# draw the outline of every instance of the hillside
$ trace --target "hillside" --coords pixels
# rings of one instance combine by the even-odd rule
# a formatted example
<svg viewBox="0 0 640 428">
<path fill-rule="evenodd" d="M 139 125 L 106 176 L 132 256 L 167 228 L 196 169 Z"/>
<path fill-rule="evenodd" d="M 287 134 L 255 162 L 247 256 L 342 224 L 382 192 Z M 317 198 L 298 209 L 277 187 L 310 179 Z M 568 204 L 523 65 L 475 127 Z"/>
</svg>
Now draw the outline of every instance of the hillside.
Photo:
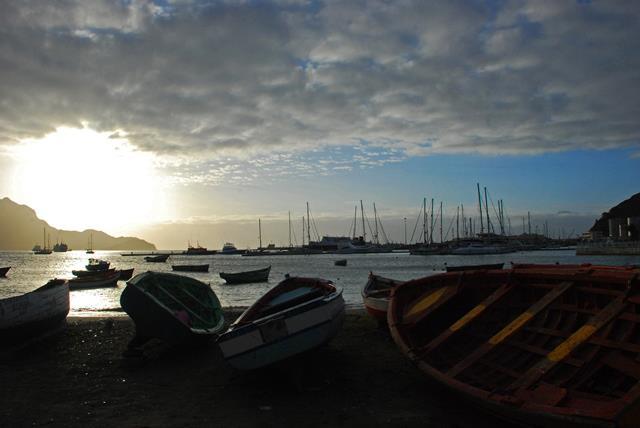
<svg viewBox="0 0 640 428">
<path fill-rule="evenodd" d="M 594 225 L 589 231 L 601 231 L 605 236 L 609 234 L 609 228 L 608 219 L 614 218 L 640 217 L 640 193 L 637 193 L 628 199 L 613 207 L 607 212 L 603 213 L 601 217 L 597 220 Z"/>
<path fill-rule="evenodd" d="M 72 249 L 85 249 L 92 233 L 93 237 L 93 248 L 99 250 L 156 250 L 155 245 L 141 239 L 133 237 L 113 237 L 103 232 L 96 230 L 74 231 L 60 230 L 52 227 L 45 221 L 38 218 L 36 212 L 31 208 L 25 205 L 20 205 L 5 197 L 0 200 L 0 250 L 31 250 L 36 243 L 42 245 L 43 237 L 43 229 L 45 228 L 50 237 L 52 246 L 59 239 L 64 242 Z"/>
</svg>

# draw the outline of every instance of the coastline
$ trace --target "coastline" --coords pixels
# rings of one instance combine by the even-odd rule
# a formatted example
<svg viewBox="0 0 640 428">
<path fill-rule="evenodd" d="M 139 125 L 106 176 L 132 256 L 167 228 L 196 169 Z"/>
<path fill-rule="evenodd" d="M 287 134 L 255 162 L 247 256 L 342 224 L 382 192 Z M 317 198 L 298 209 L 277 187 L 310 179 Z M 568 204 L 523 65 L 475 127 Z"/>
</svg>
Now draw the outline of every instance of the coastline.
<svg viewBox="0 0 640 428">
<path fill-rule="evenodd" d="M 133 362 L 123 358 L 122 354 L 134 331 L 133 322 L 127 317 L 69 317 L 65 331 L 0 361 L 0 382 L 3 386 L 0 398 L 0 426 L 20 427 L 45 425 L 50 426 L 192 427 L 216 425 L 237 427 L 326 426 L 403 426 L 426 425 L 442 427 L 487 427 L 502 423 L 459 401 L 456 397 L 431 384 L 397 349 L 387 331 L 381 328 L 361 309 L 349 308 L 342 330 L 329 344 L 312 352 L 254 372 L 238 372 L 226 365 L 215 342 L 203 348 L 169 348 L 158 342 L 150 342 L 145 349 L 146 360 Z M 243 308 L 225 308 L 225 318 L 233 321 Z"/>
</svg>

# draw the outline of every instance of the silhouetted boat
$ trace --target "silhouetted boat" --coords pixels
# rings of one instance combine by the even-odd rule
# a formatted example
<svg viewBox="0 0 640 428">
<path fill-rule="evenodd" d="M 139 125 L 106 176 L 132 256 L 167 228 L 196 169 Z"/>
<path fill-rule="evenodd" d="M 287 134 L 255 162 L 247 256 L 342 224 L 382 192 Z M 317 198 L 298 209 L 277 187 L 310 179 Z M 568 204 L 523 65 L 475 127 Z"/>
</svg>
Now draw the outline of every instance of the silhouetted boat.
<svg viewBox="0 0 640 428">
<path fill-rule="evenodd" d="M 123 280 L 125 281 L 131 279 L 132 276 L 134 271 L 134 268 L 129 268 L 131 269 L 125 269 L 119 270 L 120 276 L 119 275 L 119 280 Z"/>
<path fill-rule="evenodd" d="M 11 268 L 10 266 L 8 267 L 0 267 L 0 277 L 5 277 L 7 273 Z"/>
<path fill-rule="evenodd" d="M 43 247 L 39 247 L 37 244 L 34 248 L 34 249 L 33 253 L 39 255 L 47 255 L 52 253 L 52 250 L 47 246 L 46 233 L 46 228 L 43 228 Z"/>
<path fill-rule="evenodd" d="M 640 411 L 640 315 L 640 270 L 594 266 L 560 267 L 552 265 L 517 269 L 452 272 L 406 282 L 395 289 L 391 296 L 388 319 L 392 337 L 402 352 L 416 364 L 427 376 L 494 414 L 528 426 L 564 426 L 568 425 L 638 427 Z"/>
<path fill-rule="evenodd" d="M 53 332 L 63 325 L 69 311 L 69 289 L 67 281 L 55 279 L 35 290 L 22 295 L 6 298 L 0 300 L 0 349 L 6 350 L 18 345 L 23 345 Z"/>
<path fill-rule="evenodd" d="M 175 271 L 198 272 L 208 272 L 209 268 L 209 264 L 201 264 L 197 265 L 172 265 L 172 270 Z"/>
<path fill-rule="evenodd" d="M 268 281 L 271 265 L 266 268 L 244 272 L 230 273 L 220 272 L 219 276 L 227 282 L 225 283 L 232 284 L 251 283 L 260 282 L 264 282 Z"/>
<path fill-rule="evenodd" d="M 88 263 L 85 267 L 87 271 L 92 271 L 96 272 L 103 271 L 107 271 L 109 268 L 110 262 L 103 260 L 92 258 L 90 258 Z"/>
<path fill-rule="evenodd" d="M 382 323 L 386 323 L 387 314 L 387 310 L 389 302 L 389 297 L 393 288 L 403 283 L 403 281 L 387 278 L 371 273 L 370 271 L 367 283 L 366 283 L 361 292 L 364 306 L 368 313 L 377 320 Z"/>
<path fill-rule="evenodd" d="M 246 252 L 243 250 L 238 250 L 233 243 L 228 242 L 224 244 L 222 249 L 218 254 L 227 255 L 242 254 Z"/>
<path fill-rule="evenodd" d="M 182 252 L 182 254 L 187 255 L 213 255 L 217 253 L 217 251 L 215 250 L 209 250 L 205 247 L 201 247 L 198 242 L 198 244 L 194 247 L 189 244 L 187 250 Z"/>
<path fill-rule="evenodd" d="M 87 248 L 85 253 L 88 254 L 94 254 L 93 245 L 93 235 L 91 232 L 88 242 L 88 248 Z"/>
<path fill-rule="evenodd" d="M 339 266 L 346 266 L 347 264 L 347 259 L 343 259 L 339 260 L 336 260 L 334 263 L 334 265 Z"/>
<path fill-rule="evenodd" d="M 98 288 L 115 287 L 117 286 L 117 282 L 120 276 L 120 273 L 116 271 L 110 272 L 109 270 L 104 272 L 95 272 L 95 275 L 75 278 L 69 280 L 69 288 L 72 290 L 85 289 Z"/>
<path fill-rule="evenodd" d="M 167 262 L 165 261 L 169 258 L 170 254 L 161 254 L 163 255 L 148 256 L 144 257 L 144 260 L 148 262 Z"/>
<path fill-rule="evenodd" d="M 53 248 L 53 252 L 66 252 L 68 251 L 68 247 L 66 243 L 60 242 L 61 243 L 56 243 Z"/>
<path fill-rule="evenodd" d="M 516 249 L 505 245 L 497 244 L 487 244 L 479 242 L 472 242 L 467 245 L 451 249 L 449 253 L 453 255 L 479 255 L 502 254 L 514 252 L 516 251 Z"/>
<path fill-rule="evenodd" d="M 342 324 L 344 316 L 344 302 L 341 291 L 331 282 L 323 279 L 290 277 L 281 282 L 259 299 L 240 316 L 217 341 L 226 360 L 230 365 L 238 369 L 247 370 L 259 368 L 320 346 L 334 337 Z"/>
<path fill-rule="evenodd" d="M 469 271 L 470 270 L 486 270 L 499 269 L 503 269 L 504 263 L 487 264 L 469 265 L 464 265 L 450 266 L 445 263 L 445 267 L 447 272 Z"/>
<path fill-rule="evenodd" d="M 97 276 L 104 275 L 106 274 L 115 272 L 115 268 L 111 268 L 104 271 L 78 270 L 72 270 L 72 274 L 77 277 L 81 278 L 93 276 Z"/>
<path fill-rule="evenodd" d="M 129 281 L 120 298 L 121 306 L 133 320 L 136 326 L 136 335 L 129 345 L 130 350 L 143 344 L 151 338 L 158 338 L 170 344 L 175 344 L 208 339 L 222 331 L 224 327 L 224 318 L 218 298 L 207 284 L 190 277 L 168 273 L 147 272 L 137 275 Z"/>
</svg>

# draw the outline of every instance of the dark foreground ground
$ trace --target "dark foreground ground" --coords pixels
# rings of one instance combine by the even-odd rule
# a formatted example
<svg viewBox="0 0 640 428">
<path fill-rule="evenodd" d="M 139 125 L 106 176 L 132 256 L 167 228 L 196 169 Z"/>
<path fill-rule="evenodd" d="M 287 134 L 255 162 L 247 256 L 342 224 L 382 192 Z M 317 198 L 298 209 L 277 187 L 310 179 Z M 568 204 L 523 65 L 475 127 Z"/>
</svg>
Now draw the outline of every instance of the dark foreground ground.
<svg viewBox="0 0 640 428">
<path fill-rule="evenodd" d="M 247 373 L 236 372 L 226 365 L 215 343 L 200 349 L 172 349 L 151 341 L 146 348 L 146 360 L 132 360 L 121 357 L 135 328 L 129 318 L 69 318 L 67 328 L 61 333 L 15 355 L 0 359 L 0 427 L 53 426 L 67 427 L 94 426 L 117 427 L 258 427 L 375 426 L 492 427 L 505 425 L 474 409 L 433 385 L 398 351 L 390 336 L 363 312 L 353 311 L 347 315 L 343 329 L 331 343 L 322 348 L 271 368 Z M 227 319 L 234 320 L 238 313 L 227 312 Z"/>
</svg>

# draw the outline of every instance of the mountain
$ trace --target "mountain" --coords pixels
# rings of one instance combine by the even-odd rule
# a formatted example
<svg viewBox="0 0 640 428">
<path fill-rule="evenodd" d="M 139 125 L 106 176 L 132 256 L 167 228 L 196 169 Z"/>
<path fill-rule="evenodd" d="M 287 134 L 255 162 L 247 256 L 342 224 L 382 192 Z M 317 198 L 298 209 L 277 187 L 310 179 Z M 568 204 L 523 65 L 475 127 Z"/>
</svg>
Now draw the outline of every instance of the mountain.
<svg viewBox="0 0 640 428">
<path fill-rule="evenodd" d="M 51 239 L 51 247 L 59 239 L 68 245 L 69 249 L 82 250 L 86 249 L 91 234 L 93 234 L 93 248 L 97 250 L 156 250 L 155 245 L 141 239 L 133 237 L 113 237 L 103 232 L 95 230 L 86 230 L 81 232 L 61 230 L 52 227 L 46 222 L 38 218 L 36 212 L 31 208 L 25 205 L 20 205 L 5 197 L 0 200 L 0 250 L 31 250 L 35 244 L 42 245 L 44 228 Z"/>
<path fill-rule="evenodd" d="M 608 220 L 610 219 L 634 217 L 640 217 L 640 192 L 632 196 L 628 199 L 613 207 L 607 212 L 603 213 L 590 230 L 591 231 L 601 231 L 605 236 L 609 236 L 609 227 Z"/>
</svg>

